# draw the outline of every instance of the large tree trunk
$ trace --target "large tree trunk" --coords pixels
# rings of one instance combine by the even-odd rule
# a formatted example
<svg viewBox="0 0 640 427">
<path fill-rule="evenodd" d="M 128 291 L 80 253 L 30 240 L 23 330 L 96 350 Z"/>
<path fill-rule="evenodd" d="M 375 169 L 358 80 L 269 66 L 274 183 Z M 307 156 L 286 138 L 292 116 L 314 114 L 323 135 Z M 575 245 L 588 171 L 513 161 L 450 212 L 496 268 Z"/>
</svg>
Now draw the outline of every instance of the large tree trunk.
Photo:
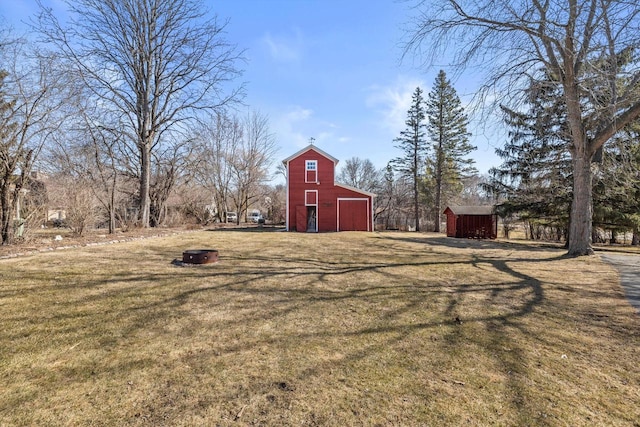
<svg viewBox="0 0 640 427">
<path fill-rule="evenodd" d="M 568 250 L 568 256 L 576 256 L 593 255 L 593 250 L 591 246 L 593 209 L 592 202 L 592 187 L 591 160 L 593 153 L 589 150 L 590 146 L 587 140 L 587 135 L 582 118 L 579 92 L 574 68 L 568 66 L 563 84 L 567 109 L 567 119 L 572 140 L 571 152 L 573 172 L 573 197 L 570 216 Z M 572 46 L 569 46 L 568 52 L 573 51 Z M 571 61 L 571 58 L 564 58 L 565 61 Z"/>
<path fill-rule="evenodd" d="M 0 197 L 1 198 L 0 221 L 0 243 L 3 245 L 7 245 L 12 243 L 13 238 L 12 219 L 13 213 L 9 195 L 9 191 L 7 187 L 2 187 Z"/>
<path fill-rule="evenodd" d="M 141 147 L 141 166 L 140 189 L 140 214 L 139 212 L 142 228 L 148 228 L 150 224 L 150 208 L 151 204 L 150 199 L 150 188 L 151 166 L 151 159 L 150 148 L 146 144 Z"/>
<path fill-rule="evenodd" d="M 419 196 L 417 184 L 417 180 L 418 179 L 414 180 L 414 195 L 413 199 L 414 209 L 415 229 L 416 233 L 420 231 L 420 225 L 419 204 L 418 206 L 419 200 Z"/>
<path fill-rule="evenodd" d="M 418 172 L 418 147 L 417 143 L 418 142 L 414 143 L 413 163 L 413 201 L 414 207 L 415 229 L 416 233 L 420 231 L 419 199 L 418 180 L 419 175 Z M 417 141 L 418 139 L 418 127 L 414 131 L 414 140 Z"/>
<path fill-rule="evenodd" d="M 441 207 L 441 184 L 437 183 L 436 186 L 435 209 L 434 222 L 435 220 L 434 228 L 434 232 L 440 232 Z"/>
<path fill-rule="evenodd" d="M 440 223 L 442 207 L 441 208 L 442 200 L 442 181 L 444 164 L 442 148 L 443 144 L 443 131 L 441 128 L 440 132 L 437 157 L 436 158 L 436 184 L 435 207 L 435 219 L 434 232 L 440 232 Z M 440 121 L 443 121 L 441 111 L 440 116 Z"/>
<path fill-rule="evenodd" d="M 571 217 L 569 234 L 568 255 L 573 256 L 593 255 L 591 244 L 592 216 L 593 212 L 592 207 L 592 181 L 590 157 L 584 153 L 576 153 L 573 158 L 573 170 L 574 174 L 573 197 L 571 212 Z"/>
<path fill-rule="evenodd" d="M 115 196 L 115 184 L 114 187 L 110 190 L 108 207 L 109 213 L 109 227 L 108 225 L 109 234 L 114 234 L 116 230 L 116 219 Z"/>
</svg>

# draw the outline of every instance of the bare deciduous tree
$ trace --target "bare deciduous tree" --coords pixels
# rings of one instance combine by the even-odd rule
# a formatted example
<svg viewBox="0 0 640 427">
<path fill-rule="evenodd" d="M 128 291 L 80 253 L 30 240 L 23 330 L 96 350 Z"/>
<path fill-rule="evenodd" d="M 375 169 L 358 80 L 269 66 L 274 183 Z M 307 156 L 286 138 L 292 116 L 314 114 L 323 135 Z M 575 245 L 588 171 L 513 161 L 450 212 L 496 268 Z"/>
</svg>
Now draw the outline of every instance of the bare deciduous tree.
<svg viewBox="0 0 640 427">
<path fill-rule="evenodd" d="M 89 103 L 76 103 L 77 112 L 53 138 L 53 142 L 46 156 L 53 172 L 69 185 L 75 185 L 73 179 L 66 179 L 70 176 L 74 176 L 86 184 L 86 188 L 91 190 L 98 204 L 104 212 L 110 234 L 115 233 L 117 225 L 117 209 L 123 195 L 120 188 L 125 177 L 123 173 L 125 169 L 121 160 L 119 134 L 112 132 L 111 128 L 105 128 L 103 124 L 109 120 L 102 116 L 101 124 L 93 121 L 91 117 L 98 117 L 97 109 Z M 71 191 L 62 187 L 61 192 Z"/>
<path fill-rule="evenodd" d="M 566 108 L 570 143 L 566 148 L 571 153 L 574 186 L 568 245 L 568 253 L 575 256 L 591 254 L 592 202 L 592 182 L 591 163 L 594 156 L 619 130 L 640 116 L 640 101 L 635 95 L 640 84 L 640 64 L 634 52 L 640 45 L 640 9 L 637 3 L 619 0 L 525 0 L 514 3 L 508 0 L 445 0 L 439 3 L 420 1 L 416 10 L 415 25 L 411 30 L 406 52 L 424 54 L 427 61 L 443 56 L 445 52 L 455 52 L 452 62 L 462 68 L 473 65 L 485 66 L 485 95 L 494 90 L 501 94 L 500 102 L 508 102 L 507 96 L 515 101 L 531 79 L 538 80 L 543 73 L 553 77 L 562 91 L 562 98 Z"/>
<path fill-rule="evenodd" d="M 268 117 L 257 112 L 253 111 L 248 113 L 242 123 L 243 131 L 240 143 L 236 148 L 236 155 L 229 159 L 233 173 L 232 188 L 233 186 L 232 198 L 236 206 L 239 220 L 241 215 L 246 213 L 248 209 L 261 195 L 261 184 L 269 180 L 269 168 L 272 164 L 276 148 L 274 135 L 270 132 Z"/>
<path fill-rule="evenodd" d="M 73 233 L 81 237 L 89 227 L 94 227 L 97 217 L 97 200 L 94 192 L 91 187 L 91 181 L 85 176 L 80 176 L 72 174 L 60 175 L 56 177 L 61 193 L 57 195 L 64 203 L 66 215 L 66 223 Z"/>
<path fill-rule="evenodd" d="M 190 174 L 192 179 L 209 193 L 211 207 L 219 221 L 226 220 L 223 215 L 231 209 L 231 185 L 233 177 L 233 171 L 231 161 L 237 154 L 237 149 L 243 134 L 240 122 L 235 118 L 230 118 L 223 114 L 217 114 L 210 122 L 201 124 L 195 131 L 196 149 L 197 153 L 191 163 Z"/>
<path fill-rule="evenodd" d="M 382 183 L 377 195 L 376 202 L 376 208 L 374 216 L 376 223 L 384 225 L 385 229 L 408 229 L 410 223 L 413 215 L 412 194 L 412 186 L 410 180 L 401 175 L 396 175 L 394 165 L 388 164 L 384 171 Z"/>
<path fill-rule="evenodd" d="M 64 119 L 62 112 L 65 103 L 63 74 L 51 72 L 58 67 L 51 57 L 42 56 L 23 40 L 16 40 L 11 43 L 6 43 L 0 54 L 0 62 L 6 67 L 5 71 L 0 70 L 0 243 L 8 244 L 13 242 L 13 221 L 15 214 L 14 210 L 20 196 L 26 190 L 27 180 L 34 164 L 43 146 Z"/>
<path fill-rule="evenodd" d="M 186 179 L 186 173 L 190 165 L 191 152 L 193 148 L 191 140 L 183 138 L 180 134 L 170 143 L 163 144 L 162 149 L 154 153 L 154 158 L 150 191 L 151 203 L 151 226 L 158 226 L 164 223 L 167 216 L 167 203 L 177 183 Z"/>
<path fill-rule="evenodd" d="M 225 93 L 228 82 L 240 74 L 236 66 L 241 54 L 223 38 L 225 25 L 219 24 L 216 18 L 208 16 L 200 0 L 69 0 L 66 27 L 62 26 L 50 9 L 41 8 L 37 26 L 46 41 L 52 43 L 69 62 L 100 104 L 118 114 L 122 123 L 117 129 L 135 149 L 139 182 L 140 220 L 143 227 L 150 225 L 151 185 L 153 154 L 165 133 L 178 127 L 184 128 L 203 110 L 215 111 L 237 98 L 241 92 L 241 88 Z"/>
<path fill-rule="evenodd" d="M 344 165 L 341 169 L 336 178 L 338 182 L 363 190 L 374 193 L 380 189 L 382 180 L 382 172 L 376 168 L 369 159 L 363 159 L 356 157 L 354 157 L 346 160 Z"/>
<path fill-rule="evenodd" d="M 188 173 L 191 179 L 210 193 L 212 209 L 219 220 L 224 221 L 226 211 L 237 211 L 237 223 L 248 209 L 266 193 L 264 183 L 270 180 L 269 171 L 276 150 L 275 139 L 269 128 L 268 117 L 252 110 L 243 120 L 218 113 L 209 123 L 201 124 L 195 131 L 196 148 L 192 154 Z"/>
<path fill-rule="evenodd" d="M 277 184 L 268 188 L 264 204 L 267 210 L 266 214 L 266 218 L 274 224 L 284 224 L 286 219 L 286 185 L 282 184 Z"/>
</svg>

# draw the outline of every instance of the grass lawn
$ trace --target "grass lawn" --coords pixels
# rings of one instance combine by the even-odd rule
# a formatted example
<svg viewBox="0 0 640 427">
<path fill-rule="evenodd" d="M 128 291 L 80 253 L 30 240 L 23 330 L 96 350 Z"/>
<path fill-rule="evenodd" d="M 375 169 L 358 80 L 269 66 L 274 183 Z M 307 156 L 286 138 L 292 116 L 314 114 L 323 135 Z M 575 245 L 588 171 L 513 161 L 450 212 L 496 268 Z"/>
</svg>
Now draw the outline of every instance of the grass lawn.
<svg viewBox="0 0 640 427">
<path fill-rule="evenodd" d="M 407 233 L 342 233 L 312 234 L 228 231 L 195 232 L 108 245 L 53 251 L 0 261 L 0 425 L 85 426 L 91 425 L 220 426 L 234 425 L 411 426 L 469 425 L 534 426 L 640 426 L 640 318 L 625 300 L 615 272 L 596 257 L 565 259 L 563 250 L 514 243 L 449 239 L 438 235 Z M 181 267 L 170 263 L 188 249 L 219 249 L 220 263 L 195 267 Z"/>
</svg>

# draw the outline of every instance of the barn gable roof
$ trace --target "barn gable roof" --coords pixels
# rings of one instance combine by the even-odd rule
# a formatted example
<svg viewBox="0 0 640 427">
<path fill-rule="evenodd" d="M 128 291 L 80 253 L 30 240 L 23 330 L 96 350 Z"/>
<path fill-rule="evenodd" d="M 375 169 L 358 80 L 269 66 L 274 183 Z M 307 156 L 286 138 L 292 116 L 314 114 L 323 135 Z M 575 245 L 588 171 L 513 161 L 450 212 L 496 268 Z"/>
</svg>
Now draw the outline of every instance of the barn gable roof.
<svg viewBox="0 0 640 427">
<path fill-rule="evenodd" d="M 457 215 L 491 215 L 495 213 L 493 206 L 448 206 L 444 211 L 445 215 L 448 209 L 454 214 Z"/>
<path fill-rule="evenodd" d="M 338 183 L 333 184 L 337 187 L 345 188 L 345 189 L 349 190 L 368 196 L 373 197 L 378 196 L 374 193 L 369 192 L 361 189 L 344 184 Z"/>
<path fill-rule="evenodd" d="M 282 162 L 285 166 L 290 161 L 298 157 L 308 151 L 312 149 L 320 154 L 325 157 L 334 162 L 334 166 L 338 164 L 339 160 L 327 153 L 317 147 L 317 146 L 311 144 L 292 155 L 283 160 Z"/>
</svg>

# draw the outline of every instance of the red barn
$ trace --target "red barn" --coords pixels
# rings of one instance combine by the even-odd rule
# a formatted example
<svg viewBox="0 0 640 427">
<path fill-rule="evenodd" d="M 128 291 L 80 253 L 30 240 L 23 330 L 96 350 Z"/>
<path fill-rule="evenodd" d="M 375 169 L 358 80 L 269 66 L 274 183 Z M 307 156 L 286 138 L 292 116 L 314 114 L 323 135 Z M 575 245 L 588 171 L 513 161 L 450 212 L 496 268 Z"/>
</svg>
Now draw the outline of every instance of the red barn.
<svg viewBox="0 0 640 427">
<path fill-rule="evenodd" d="M 497 217 L 492 206 L 450 206 L 445 209 L 444 213 L 447 217 L 447 236 L 461 238 L 479 238 L 483 239 L 487 238 L 494 239 L 497 237 Z"/>
<path fill-rule="evenodd" d="M 345 231 L 373 231 L 373 202 L 374 194 L 348 186 L 335 183 L 335 170 L 338 160 L 315 146 L 310 145 L 291 156 L 283 160 L 287 175 L 287 188 L 286 227 L 287 231 L 312 232 Z"/>
</svg>

